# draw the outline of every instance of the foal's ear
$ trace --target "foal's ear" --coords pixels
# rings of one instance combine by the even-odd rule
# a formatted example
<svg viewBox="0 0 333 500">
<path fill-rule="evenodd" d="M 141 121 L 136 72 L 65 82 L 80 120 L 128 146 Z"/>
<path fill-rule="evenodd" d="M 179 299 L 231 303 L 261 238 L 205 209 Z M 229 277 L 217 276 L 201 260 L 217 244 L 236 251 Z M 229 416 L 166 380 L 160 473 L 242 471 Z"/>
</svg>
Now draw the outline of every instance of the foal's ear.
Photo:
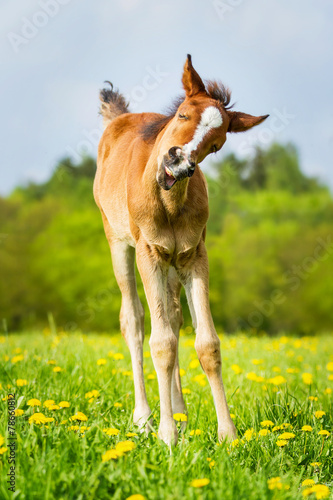
<svg viewBox="0 0 333 500">
<path fill-rule="evenodd" d="M 247 114 L 240 112 L 231 111 L 227 111 L 230 119 L 229 127 L 228 128 L 228 132 L 242 132 L 247 130 L 263 122 L 269 115 L 258 116 L 258 117 Z"/>
<path fill-rule="evenodd" d="M 187 96 L 192 97 L 199 93 L 206 93 L 205 87 L 203 82 L 201 78 L 192 65 L 191 55 L 187 54 L 187 59 L 184 66 L 184 70 L 183 74 L 182 79 L 183 86 Z"/>
</svg>

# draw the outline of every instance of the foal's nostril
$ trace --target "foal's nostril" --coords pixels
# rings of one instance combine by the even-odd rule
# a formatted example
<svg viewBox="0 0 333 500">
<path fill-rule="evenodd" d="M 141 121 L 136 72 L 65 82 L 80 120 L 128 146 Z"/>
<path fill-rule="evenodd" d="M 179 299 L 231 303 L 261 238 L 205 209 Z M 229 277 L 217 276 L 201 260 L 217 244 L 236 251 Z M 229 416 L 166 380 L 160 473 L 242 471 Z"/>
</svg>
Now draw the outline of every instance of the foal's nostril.
<svg viewBox="0 0 333 500">
<path fill-rule="evenodd" d="M 181 152 L 181 149 L 178 147 L 173 147 L 169 149 L 168 153 L 171 158 L 176 158 L 178 157 L 180 152 Z"/>
</svg>

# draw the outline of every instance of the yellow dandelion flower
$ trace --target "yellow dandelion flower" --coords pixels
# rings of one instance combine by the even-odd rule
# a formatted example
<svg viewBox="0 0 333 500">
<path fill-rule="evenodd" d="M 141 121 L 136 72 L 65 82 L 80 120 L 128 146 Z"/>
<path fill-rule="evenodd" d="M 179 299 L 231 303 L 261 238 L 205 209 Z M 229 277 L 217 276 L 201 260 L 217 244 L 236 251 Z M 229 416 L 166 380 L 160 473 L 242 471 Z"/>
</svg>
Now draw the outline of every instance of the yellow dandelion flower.
<svg viewBox="0 0 333 500">
<path fill-rule="evenodd" d="M 313 383 L 313 375 L 309 373 L 303 373 L 302 375 L 302 379 L 305 384 L 310 385 Z"/>
<path fill-rule="evenodd" d="M 22 387 L 27 385 L 28 383 L 26 379 L 18 379 L 16 380 L 16 384 L 18 387 Z"/>
<path fill-rule="evenodd" d="M 48 407 L 55 404 L 55 401 L 53 400 L 47 400 L 43 403 L 43 407 L 49 408 Z"/>
<path fill-rule="evenodd" d="M 282 447 L 286 446 L 288 443 L 288 441 L 286 440 L 277 440 L 276 443 L 277 446 Z"/>
<path fill-rule="evenodd" d="M 324 394 L 328 394 L 326 395 L 332 394 L 332 389 L 331 388 L 327 388 L 324 390 Z"/>
<path fill-rule="evenodd" d="M 87 421 L 88 419 L 88 417 L 84 414 L 83 413 L 78 411 L 74 416 L 70 417 L 70 420 L 73 421 L 77 420 L 80 421 Z"/>
<path fill-rule="evenodd" d="M 60 425 L 64 425 L 69 421 L 67 420 L 62 420 L 60 423 Z"/>
<path fill-rule="evenodd" d="M 31 399 L 27 402 L 28 407 L 29 406 L 41 406 L 41 401 L 35 398 Z"/>
<path fill-rule="evenodd" d="M 191 369 L 194 369 L 198 367 L 199 367 L 200 363 L 198 359 L 195 359 L 191 361 L 189 365 L 190 370 Z"/>
<path fill-rule="evenodd" d="M 116 353 L 113 355 L 113 359 L 118 360 L 122 360 L 124 359 L 124 355 L 121 353 Z"/>
<path fill-rule="evenodd" d="M 230 413 L 231 420 L 232 418 L 233 420 L 236 419 L 236 415 L 232 413 Z"/>
<path fill-rule="evenodd" d="M 297 368 L 287 368 L 287 373 L 292 374 L 299 373 L 300 370 Z"/>
<path fill-rule="evenodd" d="M 314 396 L 310 396 L 307 398 L 311 401 L 318 401 L 318 397 Z"/>
<path fill-rule="evenodd" d="M 249 380 L 253 381 L 257 381 L 257 377 L 258 377 L 256 373 L 252 372 L 250 372 L 246 374 L 246 378 Z"/>
<path fill-rule="evenodd" d="M 262 421 L 261 424 L 262 427 L 270 427 L 274 426 L 274 423 L 270 420 L 264 420 L 266 421 Z"/>
<path fill-rule="evenodd" d="M 129 432 L 126 434 L 126 438 L 127 437 L 131 438 L 129 437 L 134 437 L 138 436 L 138 434 L 134 432 Z"/>
<path fill-rule="evenodd" d="M 277 489 L 281 490 L 282 489 L 282 485 L 281 478 L 279 477 L 274 477 L 270 479 L 268 479 L 267 484 L 268 484 L 268 488 L 271 490 Z"/>
<path fill-rule="evenodd" d="M 210 469 L 214 468 L 216 464 L 217 463 L 213 460 L 212 459 L 209 463 L 209 465 Z"/>
<path fill-rule="evenodd" d="M 187 415 L 182 413 L 177 413 L 173 414 L 174 421 L 175 420 L 179 422 L 186 422 L 187 420 Z"/>
<path fill-rule="evenodd" d="M 237 447 L 239 446 L 240 440 L 238 439 L 236 439 L 231 442 L 231 446 L 232 448 Z"/>
<path fill-rule="evenodd" d="M 306 432 L 310 432 L 314 429 L 309 425 L 304 425 L 301 430 Z"/>
<path fill-rule="evenodd" d="M 120 432 L 120 430 L 113 428 L 106 428 L 102 430 L 104 431 L 103 432 L 109 436 L 115 436 L 119 434 Z"/>
<path fill-rule="evenodd" d="M 58 406 L 61 408 L 66 408 L 70 407 L 70 403 L 66 401 L 61 401 Z"/>
<path fill-rule="evenodd" d="M 58 373 L 62 371 L 62 368 L 59 366 L 57 366 L 53 368 L 53 372 Z"/>
<path fill-rule="evenodd" d="M 300 484 L 303 486 L 311 486 L 315 484 L 315 481 L 311 479 L 306 479 Z"/>
<path fill-rule="evenodd" d="M 33 415 L 29 417 L 29 424 L 34 423 L 38 425 L 40 424 L 44 424 L 49 422 L 53 422 L 55 418 L 51 418 L 47 417 L 42 413 L 34 413 Z"/>
<path fill-rule="evenodd" d="M 276 386 L 278 386 L 287 382 L 287 380 L 281 375 L 279 375 L 268 379 L 268 382 Z"/>
<path fill-rule="evenodd" d="M 5 440 L 4 441 L 4 437 L 0 435 L 0 446 L 2 446 L 3 445 Z"/>
<path fill-rule="evenodd" d="M 131 451 L 136 447 L 135 443 L 132 441 L 128 440 L 126 441 L 118 442 L 115 449 L 119 453 L 123 453 Z"/>
<path fill-rule="evenodd" d="M 106 451 L 102 456 L 102 462 L 106 462 L 112 459 L 115 459 L 120 458 L 118 457 L 122 455 L 118 455 L 120 454 L 114 449 L 113 449 Z"/>
<path fill-rule="evenodd" d="M 278 373 L 282 372 L 281 371 L 281 368 L 277 366 L 275 366 L 272 368 L 273 372 Z"/>
<path fill-rule="evenodd" d="M 97 364 L 98 366 L 105 365 L 107 361 L 106 359 L 102 358 L 97 360 Z"/>
<path fill-rule="evenodd" d="M 75 431 L 75 432 L 80 430 L 80 426 L 78 425 L 71 425 L 73 426 L 69 426 L 68 429 L 70 431 Z"/>
<path fill-rule="evenodd" d="M 315 467 L 319 467 L 323 464 L 322 463 L 318 462 L 312 462 L 311 461 L 310 466 Z"/>
<path fill-rule="evenodd" d="M 326 366 L 326 367 L 328 371 L 332 371 L 333 373 L 333 361 L 329 362 Z"/>
<path fill-rule="evenodd" d="M 256 433 L 253 428 L 246 430 L 243 437 L 248 441 L 249 441 L 254 437 L 256 436 Z"/>
<path fill-rule="evenodd" d="M 200 488 L 205 486 L 209 484 L 210 482 L 211 481 L 207 478 L 203 478 L 201 479 L 195 479 L 189 484 L 193 487 L 196 488 Z"/>
<path fill-rule="evenodd" d="M 264 363 L 264 360 L 262 359 L 253 359 L 252 358 L 251 363 L 255 365 L 260 365 Z"/>
<path fill-rule="evenodd" d="M 329 374 L 331 375 L 328 375 L 328 379 L 329 381 L 333 381 L 333 374 Z"/>
<path fill-rule="evenodd" d="M 46 362 L 48 363 L 46 364 L 52 365 L 56 365 L 56 361 L 54 360 L 50 360 Z"/>
<path fill-rule="evenodd" d="M 179 373 L 181 377 L 185 376 L 186 372 L 184 369 L 180 368 Z"/>
<path fill-rule="evenodd" d="M 183 394 L 191 394 L 191 390 L 187 388 L 183 388 L 182 391 Z"/>
<path fill-rule="evenodd" d="M 285 432 L 278 436 L 280 437 L 277 437 L 281 440 L 287 440 L 295 438 L 295 434 L 293 433 Z"/>
<path fill-rule="evenodd" d="M 98 390 L 94 390 L 90 391 L 85 394 L 85 398 L 95 398 L 99 397 L 100 393 Z"/>
<path fill-rule="evenodd" d="M 315 493 L 316 497 L 317 500 L 320 500 L 326 498 L 330 495 L 330 491 L 328 487 L 325 485 L 316 484 L 306 489 L 302 492 L 302 496 L 306 497 Z"/>
<path fill-rule="evenodd" d="M 132 495 L 125 500 L 145 500 L 145 497 L 143 495 L 139 494 L 134 494 Z"/>
<path fill-rule="evenodd" d="M 0 455 L 2 455 L 9 450 L 8 449 L 7 447 L 6 447 L 0 447 Z"/>
<path fill-rule="evenodd" d="M 25 412 L 21 409 L 15 409 L 14 414 L 15 412 L 15 416 L 22 416 L 24 413 Z"/>
<path fill-rule="evenodd" d="M 148 374 L 147 378 L 148 380 L 152 380 L 156 379 L 156 374 L 154 373 L 150 373 L 152 374 Z"/>
<path fill-rule="evenodd" d="M 324 436 L 328 436 L 326 437 L 330 436 L 330 432 L 326 430 L 322 430 L 318 432 L 318 434 Z"/>
<path fill-rule="evenodd" d="M 320 419 L 325 415 L 327 414 L 323 411 L 316 411 L 315 414 L 314 414 L 317 419 Z"/>
<path fill-rule="evenodd" d="M 22 355 L 16 355 L 18 356 L 14 356 L 11 360 L 12 363 L 14 364 L 20 361 L 24 360 L 24 356 Z"/>
<path fill-rule="evenodd" d="M 56 404 L 52 404 L 54 405 L 49 405 L 48 408 L 50 410 L 56 410 L 60 409 L 60 406 Z"/>
<path fill-rule="evenodd" d="M 114 407 L 119 408 L 121 408 L 123 406 L 122 403 L 116 402 L 114 403 Z"/>
<path fill-rule="evenodd" d="M 191 430 L 190 435 L 191 436 L 197 435 L 195 436 L 201 435 L 203 431 L 199 429 L 194 429 L 196 430 Z"/>
<path fill-rule="evenodd" d="M 145 358 L 150 358 L 151 356 L 150 351 L 144 351 L 143 356 Z"/>
<path fill-rule="evenodd" d="M 268 429 L 261 429 L 259 432 L 259 436 L 266 436 L 272 432 Z"/>
<path fill-rule="evenodd" d="M 240 365 L 234 364 L 231 367 L 231 368 L 234 372 L 236 374 L 240 374 L 244 371 L 238 366 Z"/>
</svg>

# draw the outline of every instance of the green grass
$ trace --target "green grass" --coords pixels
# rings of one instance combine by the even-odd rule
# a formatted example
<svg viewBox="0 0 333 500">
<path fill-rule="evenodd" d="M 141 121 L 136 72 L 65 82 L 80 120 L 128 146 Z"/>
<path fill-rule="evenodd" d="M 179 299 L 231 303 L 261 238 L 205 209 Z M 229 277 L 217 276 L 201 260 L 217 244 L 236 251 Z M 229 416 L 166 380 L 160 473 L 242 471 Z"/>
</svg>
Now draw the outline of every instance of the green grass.
<svg viewBox="0 0 333 500">
<path fill-rule="evenodd" d="M 194 336 L 183 331 L 180 340 L 180 365 L 186 371 L 182 377 L 183 387 L 192 391 L 185 396 L 189 414 L 187 430 L 179 436 L 179 443 L 172 451 L 151 434 L 126 437 L 127 432 L 136 432 L 132 420 L 134 404 L 130 357 L 121 335 L 92 334 L 38 333 L 15 334 L 0 338 L 1 381 L 0 416 L 0 434 L 4 439 L 0 460 L 0 498 L 40 499 L 125 499 L 134 494 L 141 494 L 146 499 L 286 499 L 295 500 L 303 498 L 301 481 L 312 479 L 317 483 L 326 485 L 333 491 L 332 479 L 333 473 L 332 433 L 329 437 L 317 435 L 321 429 L 332 431 L 332 381 L 333 339 L 329 335 L 316 338 L 298 338 L 287 336 L 272 339 L 268 337 L 222 336 L 223 375 L 229 404 L 239 434 L 239 442 L 232 445 L 217 442 L 217 422 L 210 389 L 205 378 L 194 378 L 202 372 L 195 362 Z M 16 418 L 17 447 L 16 454 L 16 493 L 7 491 L 8 451 L 3 450 L 8 444 L 8 413 L 6 395 L 15 391 L 16 405 L 24 413 Z M 146 340 L 145 351 L 145 374 L 148 397 L 157 430 L 159 420 L 159 402 L 156 376 Z M 51 410 L 45 407 L 34 409 L 55 421 L 44 424 L 28 423 L 34 410 L 26 404 L 32 397 L 40 400 L 69 401 L 69 408 Z M 278 437 L 284 430 L 274 430 L 266 436 L 258 436 L 263 420 L 271 420 L 275 425 L 290 424 L 288 431 L 296 435 L 283 448 L 276 445 Z M 125 440 L 134 441 L 135 448 L 117 459 L 102 462 L 103 454 Z M 190 486 L 193 479 L 207 478 L 211 482 L 201 488 Z M 78 411 L 83 412 L 88 420 L 83 422 L 69 420 Z M 120 431 L 117 436 L 106 436 L 104 428 L 114 428 Z M 268 479 L 280 477 L 275 489 L 269 489 Z M 305 372 L 312 374 L 313 384 L 306 384 L 302 376 Z M 99 397 L 88 398 L 85 394 L 93 390 L 99 391 Z M 82 432 L 69 429 L 74 425 L 89 427 Z M 302 431 L 302 425 L 310 425 L 313 430 L 309 432 Z M 326 413 L 320 419 L 314 415 L 319 409 Z M 202 430 L 200 435 L 190 436 L 190 430 Z M 26 380 L 26 385 L 18 386 L 18 379 Z M 97 364 L 99 359 L 106 359 L 106 364 Z M 312 462 L 320 462 L 321 466 L 311 466 Z M 58 366 L 62 369 L 58 373 L 53 370 Z M 316 498 L 315 492 L 307 498 Z"/>
</svg>

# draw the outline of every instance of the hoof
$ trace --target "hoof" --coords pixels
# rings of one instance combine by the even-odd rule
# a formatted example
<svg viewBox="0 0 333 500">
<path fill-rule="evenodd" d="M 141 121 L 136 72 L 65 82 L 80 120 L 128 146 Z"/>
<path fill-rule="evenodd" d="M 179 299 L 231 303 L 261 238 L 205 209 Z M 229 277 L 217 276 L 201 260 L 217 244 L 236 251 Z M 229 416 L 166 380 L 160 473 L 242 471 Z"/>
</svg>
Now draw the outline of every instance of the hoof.
<svg viewBox="0 0 333 500">
<path fill-rule="evenodd" d="M 231 442 L 237 439 L 237 432 L 235 427 L 233 423 L 218 429 L 218 438 L 220 442 L 226 440 L 227 442 Z"/>
<path fill-rule="evenodd" d="M 158 432 L 158 436 L 163 442 L 169 446 L 176 446 L 178 441 L 178 433 L 177 428 L 174 422 L 173 420 L 172 422 L 162 425 L 161 423 Z"/>
<path fill-rule="evenodd" d="M 145 410 L 144 411 L 135 409 L 133 417 L 133 421 L 136 426 L 137 426 L 140 433 L 145 433 L 147 434 L 153 430 L 153 420 L 151 417 L 151 411 L 149 408 Z"/>
</svg>

